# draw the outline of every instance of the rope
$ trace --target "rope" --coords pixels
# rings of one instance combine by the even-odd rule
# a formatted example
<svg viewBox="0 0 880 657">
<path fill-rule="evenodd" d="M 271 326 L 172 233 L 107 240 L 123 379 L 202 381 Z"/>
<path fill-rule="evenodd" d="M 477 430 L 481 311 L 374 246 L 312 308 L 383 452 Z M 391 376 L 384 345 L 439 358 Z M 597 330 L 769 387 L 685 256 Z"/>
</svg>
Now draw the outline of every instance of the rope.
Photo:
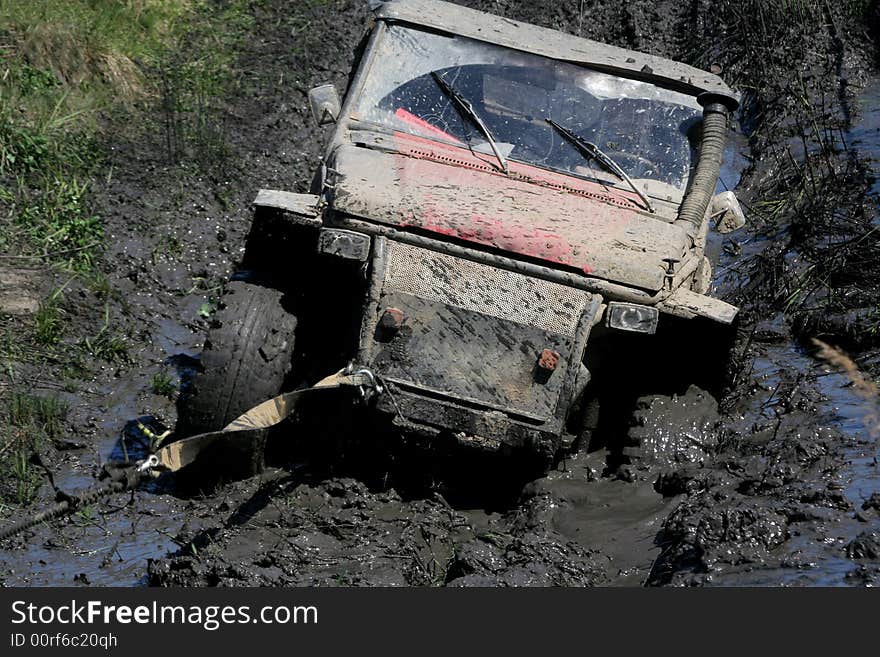
<svg viewBox="0 0 880 657">
<path fill-rule="evenodd" d="M 70 495 L 62 494 L 64 499 L 45 510 L 0 529 L 0 541 L 8 538 L 48 520 L 72 513 L 78 508 L 95 502 L 103 497 L 130 489 L 136 488 L 147 474 L 134 467 L 112 471 L 110 475 L 111 481 L 105 484 L 87 490 L 77 495 Z"/>
</svg>

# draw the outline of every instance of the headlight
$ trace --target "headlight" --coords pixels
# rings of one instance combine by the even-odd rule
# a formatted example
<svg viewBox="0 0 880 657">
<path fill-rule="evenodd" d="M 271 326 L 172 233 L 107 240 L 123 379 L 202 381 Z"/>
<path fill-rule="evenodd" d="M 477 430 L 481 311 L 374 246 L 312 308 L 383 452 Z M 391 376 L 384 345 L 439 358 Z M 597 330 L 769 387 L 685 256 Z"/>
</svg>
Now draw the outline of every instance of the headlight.
<svg viewBox="0 0 880 657">
<path fill-rule="evenodd" d="M 609 327 L 622 330 L 650 334 L 655 333 L 657 328 L 659 313 L 656 308 L 641 305 L 617 302 L 610 302 L 608 306 L 606 323 Z"/>
</svg>

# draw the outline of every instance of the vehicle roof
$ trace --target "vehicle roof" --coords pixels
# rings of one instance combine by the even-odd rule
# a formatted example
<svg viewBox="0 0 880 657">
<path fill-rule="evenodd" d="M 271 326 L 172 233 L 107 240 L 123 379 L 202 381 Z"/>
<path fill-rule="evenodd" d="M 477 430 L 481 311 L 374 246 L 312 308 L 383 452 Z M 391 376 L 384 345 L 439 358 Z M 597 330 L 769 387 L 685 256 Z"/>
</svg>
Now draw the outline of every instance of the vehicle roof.
<svg viewBox="0 0 880 657">
<path fill-rule="evenodd" d="M 558 31 L 500 17 L 439 0 L 391 0 L 380 5 L 376 12 L 377 18 L 388 22 L 419 26 L 446 33 L 457 35 L 555 59 L 574 63 L 605 72 L 653 83 L 693 95 L 709 92 L 723 95 L 738 104 L 740 98 L 718 76 L 678 62 L 586 39 Z"/>
</svg>

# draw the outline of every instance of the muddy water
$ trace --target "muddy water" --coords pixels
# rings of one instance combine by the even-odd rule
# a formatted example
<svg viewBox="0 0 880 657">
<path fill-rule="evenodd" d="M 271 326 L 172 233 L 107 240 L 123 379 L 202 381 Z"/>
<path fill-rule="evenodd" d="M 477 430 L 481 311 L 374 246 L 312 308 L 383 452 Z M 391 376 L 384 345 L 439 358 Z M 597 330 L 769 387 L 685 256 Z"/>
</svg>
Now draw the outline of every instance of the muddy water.
<svg viewBox="0 0 880 657">
<path fill-rule="evenodd" d="M 743 564 L 719 568 L 702 582 L 720 585 L 808 585 L 831 586 L 863 583 L 858 574 L 867 568 L 847 557 L 847 549 L 858 537 L 880 531 L 880 519 L 862 511 L 864 503 L 880 491 L 880 434 L 878 401 L 861 396 L 846 375 L 809 356 L 804 348 L 792 343 L 783 315 L 759 319 L 758 331 L 764 335 L 755 348 L 749 366 L 753 387 L 769 394 L 754 395 L 751 401 L 737 409 L 741 426 L 757 426 L 785 415 L 777 409 L 785 404 L 772 396 L 794 378 L 802 379 L 812 401 L 807 415 L 792 414 L 794 425 L 807 436 L 819 426 L 836 431 L 839 465 L 830 468 L 813 483 L 843 493 L 836 512 L 806 512 L 807 520 L 789 524 L 791 536 L 769 559 L 742 559 Z M 714 284 L 716 293 L 725 294 L 747 283 L 742 263 L 761 251 L 772 235 L 755 236 L 741 240 L 734 235 L 729 238 L 713 236 L 712 243 L 720 253 Z M 877 175 L 880 168 L 880 78 L 867 85 L 859 101 L 858 118 L 846 135 L 848 145 L 867 157 Z M 736 185 L 741 173 L 748 165 L 748 148 L 744 137 L 736 134 L 728 146 L 718 191 Z M 870 195 L 880 195 L 880 181 L 875 180 Z"/>
<path fill-rule="evenodd" d="M 871 81 L 866 87 L 859 99 L 859 118 L 848 133 L 848 145 L 864 154 L 868 155 L 874 171 L 875 179 L 871 192 L 871 196 L 880 196 L 880 77 Z"/>
<path fill-rule="evenodd" d="M 826 397 L 834 423 L 851 440 L 847 445 L 847 453 L 850 460 L 847 472 L 850 479 L 845 491 L 848 498 L 858 508 L 873 494 L 880 491 L 880 424 L 880 411 L 877 400 L 866 400 L 858 394 L 849 378 L 838 372 L 824 372 L 817 376 L 818 386 Z M 859 117 L 848 133 L 848 145 L 869 158 L 875 178 L 869 194 L 880 204 L 880 78 L 874 78 L 867 85 L 859 99 Z M 880 222 L 880 212 L 876 212 L 874 220 L 875 224 Z"/>
<path fill-rule="evenodd" d="M 844 448 L 847 458 L 847 467 L 843 470 L 844 484 L 843 492 L 854 508 L 859 510 L 872 495 L 880 491 L 880 433 L 876 424 L 876 401 L 868 401 L 856 394 L 848 378 L 836 372 L 823 373 L 818 376 L 819 387 L 827 399 L 832 424 L 842 430 L 847 439 Z M 835 555 L 830 555 L 820 562 L 814 582 L 820 585 L 835 585 L 841 582 L 840 575 L 847 576 L 852 569 L 852 562 Z M 842 523 L 828 539 L 827 544 L 836 541 L 840 544 L 847 545 L 868 528 L 874 531 L 880 530 L 880 522 L 875 521 L 867 523 L 857 521 Z"/>
<path fill-rule="evenodd" d="M 179 548 L 174 537 L 186 526 L 198 526 L 188 502 L 162 493 L 154 484 L 134 493 L 118 495 L 84 509 L 64 521 L 42 525 L 32 533 L 12 539 L 12 544 L 25 548 L 2 552 L 2 579 L 5 585 L 60 586 L 87 584 L 110 586 L 131 586 L 145 583 L 145 562 Z M 89 437 L 95 442 L 88 451 L 54 465 L 55 481 L 61 490 L 73 493 L 95 485 L 95 475 L 105 462 L 142 459 L 148 446 L 133 425 L 135 419 L 156 427 L 154 415 L 144 415 L 144 388 L 149 375 L 128 381 L 119 381 L 85 390 L 85 394 L 101 400 L 96 417 L 82 416 L 73 420 L 83 428 L 77 439 Z M 169 373 L 185 374 L 198 355 L 200 337 L 175 320 L 161 319 L 154 334 L 156 352 L 151 360 L 162 364 Z M 167 422 L 171 411 L 162 418 Z M 75 417 L 81 410 L 74 407 Z"/>
<path fill-rule="evenodd" d="M 570 504 L 554 514 L 553 525 L 560 533 L 588 549 L 600 549 L 607 561 L 608 584 L 618 586 L 642 586 L 647 579 L 654 561 L 661 551 L 656 539 L 664 519 L 675 506 L 677 499 L 673 497 L 665 498 L 657 494 L 649 482 L 625 482 L 617 480 L 603 479 L 590 486 L 580 485 L 577 481 L 557 475 L 548 477 L 547 485 Z"/>
<path fill-rule="evenodd" d="M 814 397 L 810 415 L 800 418 L 795 415 L 793 422 L 805 436 L 812 436 L 818 426 L 838 431 L 837 445 L 842 453 L 841 463 L 809 483 L 843 493 L 849 505 L 841 501 L 835 511 L 812 509 L 805 513 L 807 519 L 790 524 L 791 538 L 763 563 L 752 563 L 742 567 L 732 567 L 713 575 L 712 584 L 728 586 L 764 586 L 787 585 L 838 586 L 849 583 L 855 564 L 845 556 L 845 547 L 862 532 L 880 529 L 879 520 L 859 521 L 855 516 L 866 500 L 880 489 L 880 470 L 877 463 L 880 453 L 877 440 L 866 427 L 866 420 L 875 409 L 854 391 L 849 379 L 805 354 L 801 348 L 789 343 L 762 345 L 754 361 L 753 379 L 762 382 L 763 395 L 741 418 L 749 424 L 762 416 L 768 419 L 777 417 L 776 404 L 770 398 L 782 383 L 802 374 L 807 388 L 817 390 L 821 396 Z"/>
</svg>

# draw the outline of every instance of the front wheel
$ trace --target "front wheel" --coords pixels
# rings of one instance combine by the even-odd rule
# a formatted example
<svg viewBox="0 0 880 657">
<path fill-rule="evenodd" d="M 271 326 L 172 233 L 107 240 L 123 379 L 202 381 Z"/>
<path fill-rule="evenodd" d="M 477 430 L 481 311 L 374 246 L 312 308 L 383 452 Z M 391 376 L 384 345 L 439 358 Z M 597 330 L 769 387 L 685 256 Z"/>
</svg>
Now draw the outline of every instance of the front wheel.
<svg viewBox="0 0 880 657">
<path fill-rule="evenodd" d="M 297 323 L 296 316 L 284 306 L 284 296 L 281 291 L 252 282 L 237 280 L 228 283 L 207 335 L 201 361 L 202 371 L 197 374 L 188 393 L 181 400 L 176 435 L 181 437 L 219 430 L 254 406 L 279 394 L 291 370 L 294 350 L 294 335 Z"/>
</svg>

